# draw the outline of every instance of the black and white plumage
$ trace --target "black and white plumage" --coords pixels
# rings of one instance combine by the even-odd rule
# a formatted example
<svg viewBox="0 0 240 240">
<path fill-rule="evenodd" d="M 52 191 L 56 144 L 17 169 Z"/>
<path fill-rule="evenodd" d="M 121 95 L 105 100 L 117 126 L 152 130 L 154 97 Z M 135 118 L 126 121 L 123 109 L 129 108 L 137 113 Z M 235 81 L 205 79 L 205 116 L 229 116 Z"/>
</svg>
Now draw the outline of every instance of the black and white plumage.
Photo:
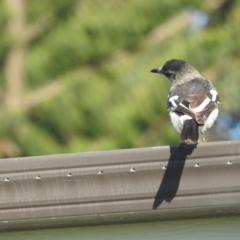
<svg viewBox="0 0 240 240">
<path fill-rule="evenodd" d="M 203 141 L 205 141 L 203 134 L 206 130 L 212 126 L 218 115 L 218 104 L 221 102 L 217 92 L 212 83 L 201 75 L 198 71 L 185 61 L 173 59 L 165 63 L 163 67 L 155 68 L 150 72 L 159 73 L 163 75 L 172 82 L 167 101 L 167 107 L 170 112 L 170 117 L 174 127 L 180 134 L 180 138 L 181 142 L 185 142 L 187 140 L 197 143 L 199 136 L 199 127 L 202 135 Z"/>
</svg>

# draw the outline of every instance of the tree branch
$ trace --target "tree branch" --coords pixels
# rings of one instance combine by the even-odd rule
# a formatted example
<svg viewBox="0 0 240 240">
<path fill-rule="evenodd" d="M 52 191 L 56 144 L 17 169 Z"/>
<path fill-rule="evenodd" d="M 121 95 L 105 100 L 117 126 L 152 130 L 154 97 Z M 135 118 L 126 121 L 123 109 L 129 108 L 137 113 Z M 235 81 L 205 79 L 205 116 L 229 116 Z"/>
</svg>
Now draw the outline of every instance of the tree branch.
<svg viewBox="0 0 240 240">
<path fill-rule="evenodd" d="M 6 0 L 6 4 L 8 5 L 9 9 L 12 13 L 11 19 L 9 22 L 8 29 L 13 38 L 15 42 L 14 46 L 12 48 L 9 52 L 7 57 L 5 66 L 6 72 L 6 77 L 7 93 L 5 97 L 6 104 L 8 108 L 17 110 L 21 108 L 24 89 L 25 72 L 24 67 L 25 48 L 24 41 L 25 19 L 25 0 Z"/>
<path fill-rule="evenodd" d="M 27 43 L 29 43 L 34 40 L 40 37 L 46 33 L 46 31 L 47 31 L 51 28 L 54 23 L 54 18 L 52 16 L 48 16 L 41 19 L 35 24 L 31 26 L 26 30 L 25 35 L 25 39 Z"/>
<path fill-rule="evenodd" d="M 60 95 L 64 92 L 66 88 L 64 84 L 59 80 L 55 80 L 57 81 L 52 82 L 41 88 L 37 90 L 34 90 L 30 93 L 25 96 L 23 102 L 23 108 L 26 110 L 28 110 L 42 103 Z"/>
</svg>

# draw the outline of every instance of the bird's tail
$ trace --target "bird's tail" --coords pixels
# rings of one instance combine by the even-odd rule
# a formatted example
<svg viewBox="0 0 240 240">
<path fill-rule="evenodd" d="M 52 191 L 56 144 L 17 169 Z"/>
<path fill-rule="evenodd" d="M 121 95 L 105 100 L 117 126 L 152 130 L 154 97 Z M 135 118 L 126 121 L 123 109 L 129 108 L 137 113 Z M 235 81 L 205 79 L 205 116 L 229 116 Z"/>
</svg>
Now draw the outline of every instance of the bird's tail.
<svg viewBox="0 0 240 240">
<path fill-rule="evenodd" d="M 193 119 L 189 119 L 191 120 L 185 120 L 184 122 L 182 131 L 180 137 L 181 142 L 183 142 L 187 140 L 190 140 L 194 142 L 197 142 L 199 137 L 198 125 L 196 121 Z"/>
</svg>

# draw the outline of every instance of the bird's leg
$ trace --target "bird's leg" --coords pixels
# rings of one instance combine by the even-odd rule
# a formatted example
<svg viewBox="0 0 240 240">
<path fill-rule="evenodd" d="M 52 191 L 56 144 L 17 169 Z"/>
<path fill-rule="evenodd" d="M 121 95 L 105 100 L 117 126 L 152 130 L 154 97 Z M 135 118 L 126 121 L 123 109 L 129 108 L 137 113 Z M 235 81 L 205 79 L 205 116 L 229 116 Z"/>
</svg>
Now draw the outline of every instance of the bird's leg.
<svg viewBox="0 0 240 240">
<path fill-rule="evenodd" d="M 204 135 L 205 134 L 201 131 L 200 131 L 202 138 L 202 142 L 206 142 Z"/>
</svg>

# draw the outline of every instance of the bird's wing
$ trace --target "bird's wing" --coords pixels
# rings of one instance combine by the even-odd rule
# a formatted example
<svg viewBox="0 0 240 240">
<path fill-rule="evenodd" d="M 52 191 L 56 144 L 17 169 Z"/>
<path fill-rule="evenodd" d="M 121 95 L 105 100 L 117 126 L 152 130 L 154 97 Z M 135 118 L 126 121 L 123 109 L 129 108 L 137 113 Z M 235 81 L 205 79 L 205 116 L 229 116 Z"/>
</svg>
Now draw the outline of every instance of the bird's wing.
<svg viewBox="0 0 240 240">
<path fill-rule="evenodd" d="M 203 125 L 207 119 L 212 110 L 216 108 L 220 101 L 218 94 L 215 89 L 209 81 L 200 79 L 195 79 L 187 83 L 181 85 L 173 86 L 170 91 L 168 98 L 167 108 L 178 113 L 181 115 L 186 115 L 191 117 L 196 120 L 198 124 Z"/>
</svg>

